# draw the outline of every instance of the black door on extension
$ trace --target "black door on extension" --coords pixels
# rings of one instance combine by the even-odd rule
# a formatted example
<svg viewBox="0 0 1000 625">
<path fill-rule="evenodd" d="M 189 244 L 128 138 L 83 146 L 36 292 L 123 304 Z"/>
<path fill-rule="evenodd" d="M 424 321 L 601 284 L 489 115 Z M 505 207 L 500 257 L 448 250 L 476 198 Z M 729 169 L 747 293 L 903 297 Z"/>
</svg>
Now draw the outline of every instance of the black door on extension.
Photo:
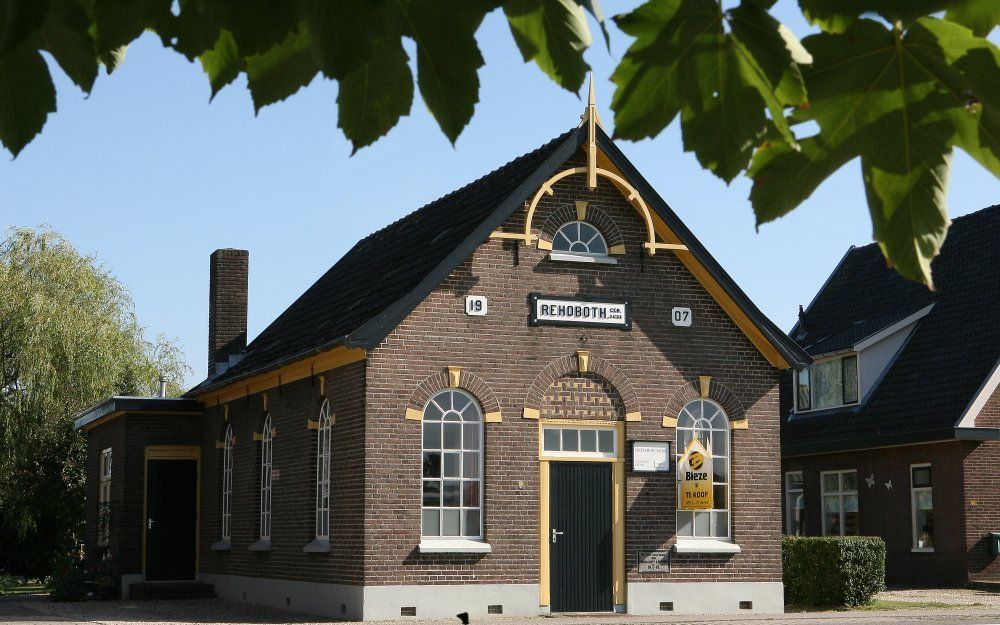
<svg viewBox="0 0 1000 625">
<path fill-rule="evenodd" d="M 613 610 L 612 579 L 611 464 L 602 462 L 550 462 L 550 609 L 554 612 L 599 612 Z"/>
<path fill-rule="evenodd" d="M 197 462 L 193 459 L 148 459 L 146 470 L 146 581 L 193 580 L 195 576 L 197 508 Z"/>
</svg>

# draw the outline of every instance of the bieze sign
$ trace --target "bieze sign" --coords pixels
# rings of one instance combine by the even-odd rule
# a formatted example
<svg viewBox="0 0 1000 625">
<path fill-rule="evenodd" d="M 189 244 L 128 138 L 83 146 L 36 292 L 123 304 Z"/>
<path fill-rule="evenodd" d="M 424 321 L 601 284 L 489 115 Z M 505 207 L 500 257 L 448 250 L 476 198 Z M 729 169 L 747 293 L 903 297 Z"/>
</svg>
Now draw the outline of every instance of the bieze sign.
<svg viewBox="0 0 1000 625">
<path fill-rule="evenodd" d="M 679 496 L 680 510 L 705 510 L 714 508 L 713 493 L 713 462 L 711 454 L 698 439 L 694 438 L 687 446 L 677 465 L 677 477 L 679 484 Z"/>
</svg>

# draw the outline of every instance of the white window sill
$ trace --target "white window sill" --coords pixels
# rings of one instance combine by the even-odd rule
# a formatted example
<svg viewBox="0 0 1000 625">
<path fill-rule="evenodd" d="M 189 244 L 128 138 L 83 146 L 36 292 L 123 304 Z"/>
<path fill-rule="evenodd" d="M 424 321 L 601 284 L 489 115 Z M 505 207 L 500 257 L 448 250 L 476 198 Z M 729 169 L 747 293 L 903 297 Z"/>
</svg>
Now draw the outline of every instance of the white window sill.
<svg viewBox="0 0 1000 625">
<path fill-rule="evenodd" d="M 933 554 L 936 550 L 932 547 L 916 547 L 911 549 L 911 553 L 928 554 Z"/>
<path fill-rule="evenodd" d="M 211 546 L 212 551 L 231 551 L 231 543 L 226 540 L 220 540 Z"/>
<path fill-rule="evenodd" d="M 490 544 L 481 540 L 461 539 L 423 539 L 418 548 L 420 553 L 461 553 L 480 554 L 491 553 L 492 549 Z"/>
<path fill-rule="evenodd" d="M 328 539 L 324 539 L 316 538 L 305 546 L 303 548 L 303 552 L 308 553 L 330 553 L 330 543 Z"/>
<path fill-rule="evenodd" d="M 267 552 L 271 551 L 271 544 L 270 540 L 266 539 L 261 539 L 254 543 L 249 546 L 248 549 L 250 551 L 263 552 Z"/>
<path fill-rule="evenodd" d="M 618 260 L 606 255 L 588 255 L 576 253 L 553 251 L 549 253 L 549 259 L 554 261 L 587 263 L 598 264 L 618 264 Z"/>
<path fill-rule="evenodd" d="M 741 549 L 739 545 L 729 541 L 718 539 L 679 538 L 673 547 L 676 554 L 734 554 L 741 553 Z"/>
</svg>

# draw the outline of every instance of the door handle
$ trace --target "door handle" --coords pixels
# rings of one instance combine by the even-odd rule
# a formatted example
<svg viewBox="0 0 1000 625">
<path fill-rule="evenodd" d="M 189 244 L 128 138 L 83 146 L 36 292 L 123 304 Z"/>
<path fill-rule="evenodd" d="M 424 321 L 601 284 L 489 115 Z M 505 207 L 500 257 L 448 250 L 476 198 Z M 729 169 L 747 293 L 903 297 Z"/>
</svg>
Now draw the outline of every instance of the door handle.
<svg viewBox="0 0 1000 625">
<path fill-rule="evenodd" d="M 551 541 L 554 545 L 557 541 L 557 537 L 564 534 L 564 532 L 553 528 L 551 531 Z"/>
<path fill-rule="evenodd" d="M 147 522 L 147 529 L 150 530 L 152 529 L 154 524 L 154 520 L 150 519 L 148 519 Z"/>
</svg>

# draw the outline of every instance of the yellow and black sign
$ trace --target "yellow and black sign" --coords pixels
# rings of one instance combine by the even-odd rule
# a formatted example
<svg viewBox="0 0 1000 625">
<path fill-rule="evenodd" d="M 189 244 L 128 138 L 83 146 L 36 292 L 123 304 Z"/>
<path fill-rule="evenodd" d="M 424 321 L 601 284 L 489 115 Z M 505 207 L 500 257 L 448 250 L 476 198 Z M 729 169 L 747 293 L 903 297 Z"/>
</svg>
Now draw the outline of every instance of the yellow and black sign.
<svg viewBox="0 0 1000 625">
<path fill-rule="evenodd" d="M 714 508 L 713 493 L 713 463 L 711 454 L 696 437 L 687 446 L 677 465 L 677 474 L 679 485 L 678 493 L 680 509 L 685 510 L 702 510 Z"/>
</svg>

